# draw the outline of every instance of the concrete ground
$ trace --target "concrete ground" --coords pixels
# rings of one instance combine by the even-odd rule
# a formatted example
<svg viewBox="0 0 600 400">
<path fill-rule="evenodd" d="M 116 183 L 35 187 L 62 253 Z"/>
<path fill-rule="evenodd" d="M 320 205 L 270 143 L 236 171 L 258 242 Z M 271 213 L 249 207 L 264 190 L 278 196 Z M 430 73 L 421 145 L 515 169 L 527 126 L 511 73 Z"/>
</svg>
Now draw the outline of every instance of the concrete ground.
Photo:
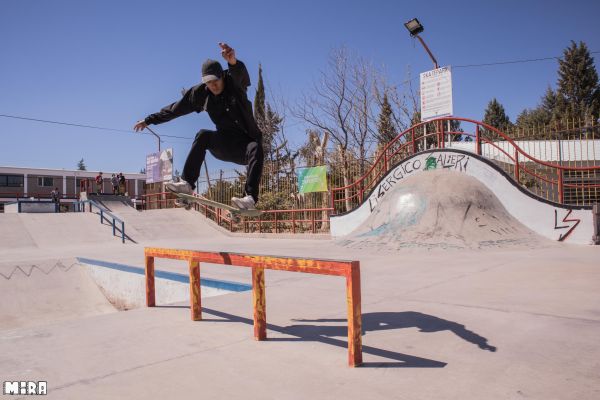
<svg viewBox="0 0 600 400">
<path fill-rule="evenodd" d="M 144 245 L 193 249 L 311 257 L 355 259 L 361 262 L 364 366 L 356 368 L 347 367 L 346 306 L 345 282 L 343 278 L 276 271 L 266 271 L 268 340 L 260 343 L 253 339 L 251 292 L 235 293 L 203 299 L 203 321 L 191 321 L 188 303 L 165 304 L 157 297 L 158 307 L 108 312 L 104 303 L 95 312 L 73 307 L 73 314 L 51 318 L 57 307 L 49 307 L 40 322 L 8 327 L 0 321 L 0 377 L 2 381 L 25 380 L 47 380 L 49 399 L 247 398 L 252 399 L 599 399 L 600 394 L 600 247 L 547 243 L 535 249 L 508 248 L 485 250 L 437 250 L 409 249 L 391 252 L 346 248 L 327 240 L 249 238 L 224 234 L 199 218 L 194 220 L 199 229 L 189 227 L 190 214 L 182 210 L 165 210 L 135 217 L 146 222 L 131 223 L 136 243 L 103 240 L 98 246 L 74 239 L 49 246 L 50 238 L 31 237 L 19 227 L 19 234 L 28 239 L 27 246 L 2 247 L 0 268 L 5 276 L 13 266 L 47 265 L 81 256 L 142 267 Z M 201 276 L 250 283 L 249 269 L 202 264 Z M 7 288 L 28 278 L 14 269 L 10 279 L 0 277 L 0 307 L 31 307 L 34 303 L 11 303 L 6 299 Z M 187 263 L 157 259 L 156 269 L 185 272 Z M 180 220 L 187 234 L 177 238 L 172 228 Z M 161 237 L 158 223 L 171 222 L 167 235 Z M 39 269 L 30 269 L 29 279 L 42 275 Z M 29 287 L 28 297 L 42 296 Z M 77 301 L 65 295 L 64 302 Z M 64 273 L 59 267 L 50 273 Z"/>
</svg>

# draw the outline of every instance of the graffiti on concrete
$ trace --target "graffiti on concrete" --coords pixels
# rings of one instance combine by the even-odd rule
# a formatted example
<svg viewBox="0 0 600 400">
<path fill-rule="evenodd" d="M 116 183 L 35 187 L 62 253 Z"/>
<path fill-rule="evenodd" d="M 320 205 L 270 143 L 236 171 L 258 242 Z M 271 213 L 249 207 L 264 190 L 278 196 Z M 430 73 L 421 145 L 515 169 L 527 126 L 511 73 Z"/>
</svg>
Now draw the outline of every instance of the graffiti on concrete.
<svg viewBox="0 0 600 400">
<path fill-rule="evenodd" d="M 383 197 L 400 181 L 416 172 L 438 169 L 438 168 L 451 169 L 461 172 L 466 172 L 470 156 L 462 154 L 442 153 L 428 153 L 407 161 L 399 165 L 391 171 L 388 174 L 372 192 L 368 199 L 370 211 L 371 213 L 375 209 Z"/>
<path fill-rule="evenodd" d="M 432 170 L 437 168 L 437 162 L 435 158 L 436 157 L 428 157 L 426 160 L 425 170 Z"/>
<path fill-rule="evenodd" d="M 441 153 L 436 155 L 432 155 L 428 157 L 425 162 L 425 170 L 438 169 L 436 168 L 452 169 L 457 170 L 461 172 L 465 172 L 470 158 L 468 155 L 459 154 Z"/>
<path fill-rule="evenodd" d="M 554 230 L 561 230 L 568 229 L 567 231 L 559 234 L 558 241 L 564 241 L 575 229 L 581 221 L 580 219 L 568 219 L 573 210 L 568 210 L 565 215 L 562 219 L 562 223 L 567 224 L 559 226 L 558 215 L 558 211 L 556 208 L 554 211 L 555 217 L 554 226 Z"/>
</svg>

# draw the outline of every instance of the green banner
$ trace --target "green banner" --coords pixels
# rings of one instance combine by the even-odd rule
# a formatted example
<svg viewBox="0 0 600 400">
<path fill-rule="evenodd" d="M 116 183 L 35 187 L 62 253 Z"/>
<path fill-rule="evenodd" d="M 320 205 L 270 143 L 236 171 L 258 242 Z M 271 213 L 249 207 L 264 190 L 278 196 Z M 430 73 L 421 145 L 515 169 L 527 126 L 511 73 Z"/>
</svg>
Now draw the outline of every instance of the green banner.
<svg viewBox="0 0 600 400">
<path fill-rule="evenodd" d="M 320 192 L 327 191 L 326 166 L 317 166 L 319 167 L 301 168 L 297 170 L 298 182 L 299 193 Z"/>
</svg>

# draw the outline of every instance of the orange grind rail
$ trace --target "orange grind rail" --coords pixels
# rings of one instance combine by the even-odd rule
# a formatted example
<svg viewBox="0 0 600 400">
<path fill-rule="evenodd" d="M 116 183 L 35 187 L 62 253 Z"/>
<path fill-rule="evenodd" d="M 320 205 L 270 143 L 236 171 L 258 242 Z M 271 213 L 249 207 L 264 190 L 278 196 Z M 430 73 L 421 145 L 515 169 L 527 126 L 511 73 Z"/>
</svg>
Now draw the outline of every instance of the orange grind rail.
<svg viewBox="0 0 600 400">
<path fill-rule="evenodd" d="M 154 268 L 155 258 L 162 258 L 183 260 L 188 262 L 190 278 L 190 299 L 191 319 L 195 321 L 202 320 L 200 281 L 200 262 L 252 268 L 253 306 L 254 312 L 254 339 L 261 341 L 267 338 L 266 325 L 265 269 L 279 270 L 295 272 L 341 276 L 346 278 L 346 290 L 348 329 L 348 364 L 352 367 L 362 365 L 362 345 L 361 326 L 362 322 L 361 305 L 360 265 L 359 261 L 345 261 L 308 258 L 284 257 L 225 252 L 216 252 L 159 248 L 145 248 L 146 294 L 146 303 L 149 308 L 155 306 L 155 287 Z"/>
</svg>

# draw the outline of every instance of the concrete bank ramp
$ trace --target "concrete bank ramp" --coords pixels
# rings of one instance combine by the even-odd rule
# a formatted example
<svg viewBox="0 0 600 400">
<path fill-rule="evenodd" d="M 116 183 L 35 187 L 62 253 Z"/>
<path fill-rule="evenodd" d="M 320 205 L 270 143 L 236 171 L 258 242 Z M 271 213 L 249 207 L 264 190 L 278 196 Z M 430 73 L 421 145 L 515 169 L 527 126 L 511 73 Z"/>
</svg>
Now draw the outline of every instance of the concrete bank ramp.
<svg viewBox="0 0 600 400">
<path fill-rule="evenodd" d="M 409 177 L 393 188 L 377 206 L 368 218 L 350 235 L 338 241 L 342 245 L 357 248 L 385 249 L 394 250 L 405 248 L 439 248 L 443 249 L 482 248 L 495 248 L 513 246 L 537 247 L 554 244 L 530 230 L 509 214 L 496 197 L 486 186 L 476 179 L 465 174 L 444 170 L 434 170 Z"/>
<path fill-rule="evenodd" d="M 132 201 L 129 197 L 114 195 L 100 195 L 88 194 L 88 199 L 92 200 L 103 206 L 113 213 L 117 214 L 122 213 L 136 212 Z"/>
<path fill-rule="evenodd" d="M 201 237 L 211 237 L 223 234 L 216 229 L 199 213 L 178 208 L 162 209 L 139 211 L 134 208 L 131 200 L 127 197 L 112 195 L 89 195 L 88 197 L 109 210 L 116 216 L 125 221 L 127 234 L 138 243 L 164 239 L 193 239 Z"/>
<path fill-rule="evenodd" d="M 37 247 L 33 238 L 29 233 L 21 218 L 21 214 L 12 214 L 0 213 L 0 251 L 9 249 L 32 248 Z"/>
<path fill-rule="evenodd" d="M 106 298 L 83 266 L 75 258 L 38 261 L 28 261 L 5 263 L 0 263 L 0 331 L 15 328 L 44 325 L 58 321 L 95 315 L 110 313 L 117 311 Z"/>
<path fill-rule="evenodd" d="M 150 241 L 164 239 L 187 239 L 210 238 L 224 234 L 212 226 L 206 218 L 196 211 L 179 208 L 142 211 L 137 211 L 132 208 L 126 212 L 116 213 L 116 215 L 123 219 L 126 224 L 126 232 L 132 230 L 132 237 L 139 243 L 146 241 Z"/>
<path fill-rule="evenodd" d="M 112 235 L 112 228 L 104 223 L 104 225 L 100 224 L 98 215 L 94 213 L 23 213 L 21 214 L 0 214 L 0 250 L 12 250 L 22 248 L 53 248 L 77 245 L 112 243 L 117 243 L 121 239 Z"/>
</svg>

